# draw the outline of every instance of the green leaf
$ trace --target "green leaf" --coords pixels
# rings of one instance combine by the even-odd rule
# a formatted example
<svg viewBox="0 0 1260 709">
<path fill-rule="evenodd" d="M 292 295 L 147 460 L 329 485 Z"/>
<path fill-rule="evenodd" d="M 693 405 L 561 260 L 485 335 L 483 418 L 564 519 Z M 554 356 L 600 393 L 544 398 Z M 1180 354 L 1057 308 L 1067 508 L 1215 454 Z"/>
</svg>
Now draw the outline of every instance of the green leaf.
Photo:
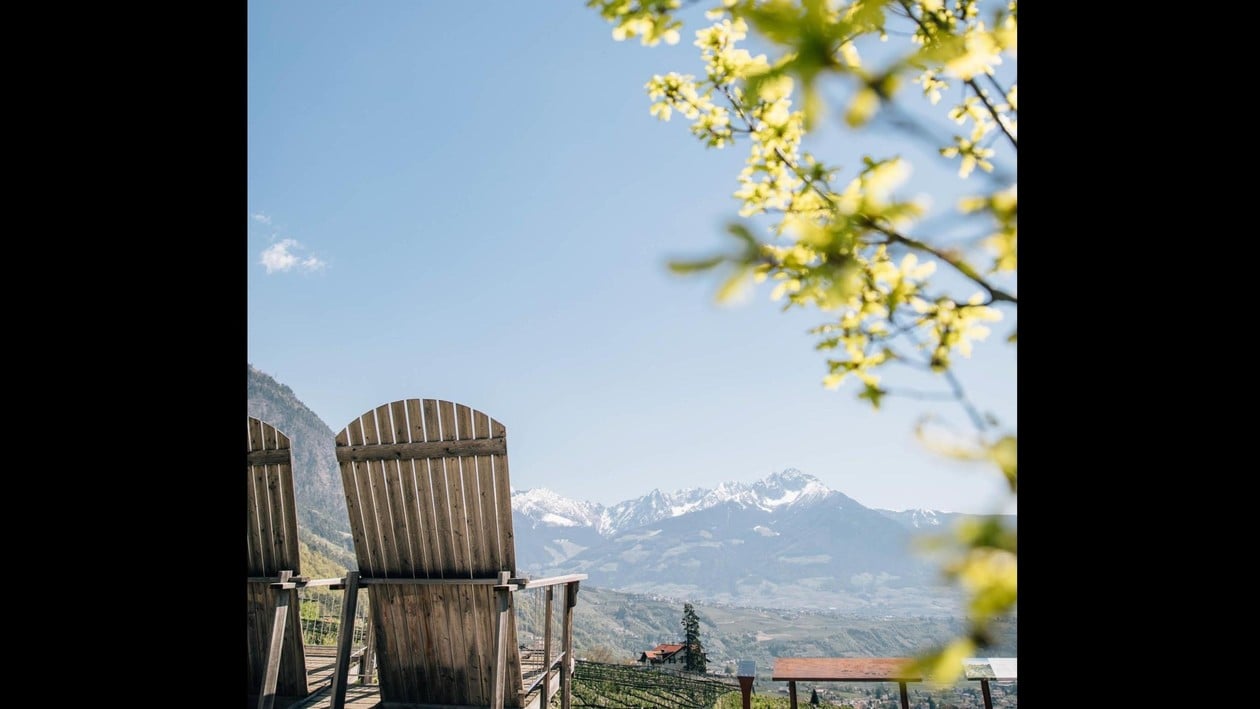
<svg viewBox="0 0 1260 709">
<path fill-rule="evenodd" d="M 869 121 L 879 107 L 879 99 L 876 91 L 868 86 L 864 86 L 856 95 L 850 104 L 845 115 L 845 121 L 851 127 L 860 127 Z"/>
<path fill-rule="evenodd" d="M 859 399 L 866 399 L 870 401 L 874 409 L 879 409 L 882 398 L 889 393 L 876 385 L 866 384 L 863 391 L 857 395 Z"/>
<path fill-rule="evenodd" d="M 689 274 L 712 269 L 724 261 L 726 257 L 720 256 L 691 261 L 670 261 L 667 265 L 670 271 L 676 274 Z"/>
<path fill-rule="evenodd" d="M 749 269 L 746 267 L 739 267 L 730 275 L 720 287 L 717 292 L 716 297 L 717 302 L 722 303 L 726 303 L 736 299 L 742 295 L 747 290 L 749 278 Z"/>
<path fill-rule="evenodd" d="M 727 225 L 727 232 L 745 242 L 749 246 L 754 248 L 757 247 L 757 241 L 747 226 L 741 223 L 731 223 Z"/>
<path fill-rule="evenodd" d="M 1017 439 L 1013 436 L 1007 436 L 1000 439 L 990 447 L 990 457 L 999 467 L 1006 478 L 1012 493 L 1017 493 Z"/>
<path fill-rule="evenodd" d="M 889 0 L 860 0 L 854 3 L 854 13 L 852 17 L 853 24 L 860 28 L 874 27 L 883 29 L 885 22 L 884 6 Z"/>
</svg>

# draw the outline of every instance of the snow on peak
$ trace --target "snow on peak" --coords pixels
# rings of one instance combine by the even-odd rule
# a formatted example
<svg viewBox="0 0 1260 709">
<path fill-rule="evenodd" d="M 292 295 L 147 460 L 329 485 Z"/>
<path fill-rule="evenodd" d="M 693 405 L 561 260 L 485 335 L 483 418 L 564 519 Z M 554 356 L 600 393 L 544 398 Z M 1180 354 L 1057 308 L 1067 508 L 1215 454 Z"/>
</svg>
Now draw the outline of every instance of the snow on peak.
<svg viewBox="0 0 1260 709">
<path fill-rule="evenodd" d="M 666 494 L 657 488 L 638 498 L 624 501 L 608 507 L 595 503 L 578 501 L 563 497 L 545 488 L 512 491 L 512 507 L 517 512 L 548 526 L 588 526 L 604 537 L 622 530 L 707 509 L 721 504 L 735 504 L 745 507 L 757 507 L 768 511 L 797 503 L 820 499 L 834 493 L 814 477 L 793 468 L 788 468 L 750 485 L 737 482 L 722 482 L 715 490 L 693 487 Z"/>
<path fill-rule="evenodd" d="M 780 473 L 775 473 L 752 486 L 757 498 L 755 504 L 768 510 L 792 504 L 797 502 L 818 499 L 828 495 L 832 492 L 814 476 L 805 474 L 792 467 Z"/>
<path fill-rule="evenodd" d="M 577 501 L 557 494 L 545 488 L 536 488 L 525 490 L 512 490 L 511 507 L 522 514 L 550 525 L 561 526 L 593 526 L 598 516 L 598 508 L 591 503 Z"/>
</svg>

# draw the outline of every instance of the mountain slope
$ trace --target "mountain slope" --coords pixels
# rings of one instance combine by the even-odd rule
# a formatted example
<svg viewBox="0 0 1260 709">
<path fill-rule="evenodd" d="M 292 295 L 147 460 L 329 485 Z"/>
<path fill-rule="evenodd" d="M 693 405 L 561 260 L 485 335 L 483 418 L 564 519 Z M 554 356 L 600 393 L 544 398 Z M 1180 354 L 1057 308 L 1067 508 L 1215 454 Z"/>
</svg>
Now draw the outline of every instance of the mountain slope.
<svg viewBox="0 0 1260 709">
<path fill-rule="evenodd" d="M 293 467 L 295 500 L 298 512 L 299 538 L 311 547 L 311 553 L 328 557 L 344 568 L 357 568 L 354 558 L 347 511 L 334 449 L 334 435 L 327 425 L 295 396 L 291 389 L 248 364 L 247 393 L 247 414 L 270 423 L 290 438 L 293 450 Z"/>
<path fill-rule="evenodd" d="M 516 491 L 513 497 L 519 567 L 531 573 L 587 573 L 590 585 L 664 597 L 766 607 L 831 609 L 873 613 L 950 613 L 959 610 L 960 597 L 956 590 L 943 586 L 938 566 L 915 549 L 916 540 L 924 536 L 903 515 L 867 508 L 840 492 L 829 490 L 814 477 L 789 468 L 752 484 L 724 483 L 717 490 L 689 489 L 672 494 L 656 491 L 606 509 L 566 499 L 545 490 Z"/>
<path fill-rule="evenodd" d="M 939 568 L 916 551 L 915 540 L 968 517 L 922 510 L 898 512 L 870 509 L 799 470 L 789 469 L 750 484 L 725 482 L 713 490 L 691 488 L 668 494 L 657 490 L 610 506 L 572 500 L 542 488 L 512 491 L 512 504 L 518 572 L 532 576 L 571 573 L 588 573 L 587 586 L 641 593 L 657 597 L 761 607 L 831 609 L 852 613 L 941 615 L 959 612 L 960 593 L 942 586 Z M 286 387 L 250 365 L 248 384 L 249 413 L 272 423 L 292 439 L 300 535 L 312 553 L 330 557 L 345 568 L 356 568 L 332 431 Z"/>
</svg>

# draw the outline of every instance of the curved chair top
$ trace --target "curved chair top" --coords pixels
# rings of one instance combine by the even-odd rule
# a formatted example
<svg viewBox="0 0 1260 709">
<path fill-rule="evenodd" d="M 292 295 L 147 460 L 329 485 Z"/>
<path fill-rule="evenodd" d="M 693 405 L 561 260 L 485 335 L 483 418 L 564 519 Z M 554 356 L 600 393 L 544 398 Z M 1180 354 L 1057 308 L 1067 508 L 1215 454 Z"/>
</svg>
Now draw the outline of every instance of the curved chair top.
<svg viewBox="0 0 1260 709">
<path fill-rule="evenodd" d="M 404 578 L 481 579 L 496 577 L 501 570 L 516 575 L 505 427 L 495 419 L 466 405 L 438 399 L 405 399 L 377 406 L 351 421 L 336 435 L 336 455 L 342 475 L 360 574 L 364 577 Z"/>
<path fill-rule="evenodd" d="M 276 577 L 282 569 L 292 571 L 294 575 L 300 575 L 300 567 L 290 439 L 272 425 L 252 416 L 247 416 L 247 499 L 248 507 L 247 530 L 247 577 Z"/>
</svg>

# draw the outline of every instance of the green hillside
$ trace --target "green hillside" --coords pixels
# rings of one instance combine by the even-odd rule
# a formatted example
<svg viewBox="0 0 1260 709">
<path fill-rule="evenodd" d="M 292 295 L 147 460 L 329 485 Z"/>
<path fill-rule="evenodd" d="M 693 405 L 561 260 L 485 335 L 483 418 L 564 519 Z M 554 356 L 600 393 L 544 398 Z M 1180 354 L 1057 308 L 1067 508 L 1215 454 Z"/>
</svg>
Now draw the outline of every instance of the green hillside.
<svg viewBox="0 0 1260 709">
<path fill-rule="evenodd" d="M 753 660 L 768 672 L 776 656 L 910 656 L 953 638 L 966 629 L 964 619 L 945 616 L 887 617 L 860 616 L 835 612 L 808 612 L 762 608 L 708 606 L 692 602 L 700 621 L 701 638 L 708 656 L 710 672 L 733 671 L 737 660 Z M 684 601 L 662 599 L 581 585 L 574 615 L 574 642 L 577 658 L 590 657 L 602 662 L 635 662 L 640 655 L 660 643 L 680 641 L 683 636 L 681 621 Z M 522 635 L 538 632 L 542 604 L 522 593 L 516 604 Z M 996 656 L 1016 655 L 1016 620 L 1007 618 L 996 625 L 998 644 L 985 653 Z"/>
</svg>

